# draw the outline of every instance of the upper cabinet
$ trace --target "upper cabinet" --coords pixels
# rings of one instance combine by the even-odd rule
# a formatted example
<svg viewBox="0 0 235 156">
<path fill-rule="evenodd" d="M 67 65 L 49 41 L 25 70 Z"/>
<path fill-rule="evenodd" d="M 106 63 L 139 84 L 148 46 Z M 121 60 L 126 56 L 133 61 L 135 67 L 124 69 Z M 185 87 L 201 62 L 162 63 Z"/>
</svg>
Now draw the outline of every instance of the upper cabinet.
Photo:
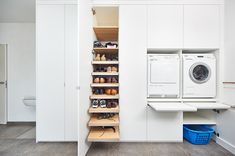
<svg viewBox="0 0 235 156">
<path fill-rule="evenodd" d="M 184 48 L 219 48 L 220 46 L 220 10 L 219 5 L 185 5 L 184 8 Z"/>
<path fill-rule="evenodd" d="M 148 48 L 182 48 L 183 46 L 183 5 L 150 5 L 152 6 L 148 6 L 148 29 L 147 27 L 148 33 Z"/>
<path fill-rule="evenodd" d="M 220 5 L 149 5 L 148 8 L 147 30 L 148 30 L 147 36 L 148 42 L 148 48 L 153 49 L 161 49 L 165 48 L 169 49 L 176 48 L 192 49 L 196 48 L 205 49 L 214 49 L 220 47 Z"/>
</svg>

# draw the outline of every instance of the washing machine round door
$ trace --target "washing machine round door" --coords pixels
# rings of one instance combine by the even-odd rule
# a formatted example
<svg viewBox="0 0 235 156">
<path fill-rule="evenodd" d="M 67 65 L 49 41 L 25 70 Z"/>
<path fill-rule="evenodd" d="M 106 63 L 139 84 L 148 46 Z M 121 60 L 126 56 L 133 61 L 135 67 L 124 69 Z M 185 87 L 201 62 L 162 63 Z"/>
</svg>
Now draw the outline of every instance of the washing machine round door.
<svg viewBox="0 0 235 156">
<path fill-rule="evenodd" d="M 192 65 L 189 72 L 190 77 L 192 81 L 198 84 L 206 83 L 210 78 L 211 74 L 211 70 L 209 66 L 207 64 L 203 63 L 196 63 Z"/>
</svg>

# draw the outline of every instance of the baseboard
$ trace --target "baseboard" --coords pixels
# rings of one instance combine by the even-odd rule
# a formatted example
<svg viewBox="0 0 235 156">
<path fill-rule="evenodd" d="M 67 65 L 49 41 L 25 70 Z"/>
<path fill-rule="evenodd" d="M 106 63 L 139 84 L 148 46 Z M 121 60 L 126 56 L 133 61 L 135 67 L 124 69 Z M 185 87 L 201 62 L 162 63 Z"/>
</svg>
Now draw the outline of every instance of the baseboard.
<svg viewBox="0 0 235 156">
<path fill-rule="evenodd" d="M 231 144 L 225 140 L 221 138 L 217 137 L 216 138 L 216 143 L 220 145 L 229 151 L 233 154 L 235 155 L 235 146 Z"/>
</svg>

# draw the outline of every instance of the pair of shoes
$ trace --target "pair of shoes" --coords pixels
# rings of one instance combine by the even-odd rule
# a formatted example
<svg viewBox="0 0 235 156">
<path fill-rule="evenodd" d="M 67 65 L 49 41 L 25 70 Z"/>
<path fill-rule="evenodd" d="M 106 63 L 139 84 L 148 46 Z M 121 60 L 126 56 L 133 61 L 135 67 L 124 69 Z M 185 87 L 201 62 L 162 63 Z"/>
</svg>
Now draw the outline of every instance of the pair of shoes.
<svg viewBox="0 0 235 156">
<path fill-rule="evenodd" d="M 93 90 L 93 94 L 97 95 L 101 95 L 104 94 L 104 89 L 100 88 L 94 88 Z"/>
<path fill-rule="evenodd" d="M 100 120 L 101 119 L 108 119 L 113 117 L 114 116 L 116 115 L 113 113 L 103 113 L 101 114 L 100 114 L 96 117 Z"/>
<path fill-rule="evenodd" d="M 107 104 L 107 108 L 116 108 L 118 104 L 116 101 L 110 100 L 112 101 L 108 101 Z"/>
<path fill-rule="evenodd" d="M 94 59 L 94 61 L 106 61 L 106 57 L 104 53 L 101 57 L 100 54 L 97 54 Z"/>
<path fill-rule="evenodd" d="M 94 67 L 94 72 L 106 72 L 108 70 L 106 69 L 108 68 L 99 66 L 95 68 Z"/>
<path fill-rule="evenodd" d="M 102 78 L 96 77 L 93 82 L 96 83 L 105 83 L 106 82 L 105 78 L 100 77 Z"/>
<path fill-rule="evenodd" d="M 118 71 L 117 67 L 113 66 L 114 67 L 109 66 L 108 68 L 107 66 L 107 72 L 117 72 Z"/>
<path fill-rule="evenodd" d="M 94 108 L 98 108 L 100 105 L 101 108 L 105 108 L 106 106 L 106 101 L 104 100 L 93 100 L 92 103 L 92 107 Z"/>
<path fill-rule="evenodd" d="M 94 68 L 94 72 L 117 72 L 118 70 L 118 68 L 114 66 L 110 67 L 112 66 L 105 67 L 99 66 Z"/>
<path fill-rule="evenodd" d="M 107 59 L 105 60 L 110 61 L 118 61 L 118 57 L 116 56 L 110 56 L 105 58 Z"/>
<path fill-rule="evenodd" d="M 118 80 L 114 77 L 108 77 L 106 80 L 107 83 L 118 83 Z"/>
<path fill-rule="evenodd" d="M 117 89 L 105 89 L 105 94 L 110 95 L 116 95 L 118 93 Z"/>
</svg>

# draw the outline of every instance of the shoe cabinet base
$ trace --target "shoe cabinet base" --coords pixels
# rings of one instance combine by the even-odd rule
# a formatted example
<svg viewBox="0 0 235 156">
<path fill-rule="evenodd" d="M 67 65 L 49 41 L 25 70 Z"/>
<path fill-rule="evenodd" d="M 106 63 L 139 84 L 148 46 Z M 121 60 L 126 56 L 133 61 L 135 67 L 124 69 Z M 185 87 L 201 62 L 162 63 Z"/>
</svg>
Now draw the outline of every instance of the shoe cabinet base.
<svg viewBox="0 0 235 156">
<path fill-rule="evenodd" d="M 115 127 L 115 133 L 114 130 L 111 128 L 105 128 L 105 129 L 101 127 L 92 127 L 88 136 L 88 141 L 91 142 L 115 142 L 119 141 L 120 138 L 119 131 L 118 127 Z"/>
</svg>

